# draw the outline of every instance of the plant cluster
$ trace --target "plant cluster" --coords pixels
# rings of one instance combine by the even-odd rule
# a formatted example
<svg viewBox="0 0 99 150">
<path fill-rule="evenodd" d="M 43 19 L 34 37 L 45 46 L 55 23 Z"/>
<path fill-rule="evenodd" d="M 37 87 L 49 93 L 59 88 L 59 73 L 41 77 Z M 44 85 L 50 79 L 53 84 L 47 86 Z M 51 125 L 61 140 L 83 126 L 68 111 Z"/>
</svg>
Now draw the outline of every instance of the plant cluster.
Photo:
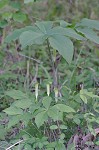
<svg viewBox="0 0 99 150">
<path fill-rule="evenodd" d="M 7 146 L 6 150 L 14 149 L 25 150 L 66 150 L 78 150 L 99 149 L 99 142 L 98 140 L 99 130 L 98 126 L 99 122 L 99 89 L 98 91 L 99 83 L 98 74 L 99 68 L 98 57 L 95 57 L 95 53 L 93 56 L 89 48 L 92 43 L 99 44 L 99 38 L 98 34 L 99 28 L 99 21 L 85 18 L 79 22 L 75 23 L 69 23 L 63 20 L 49 21 L 37 21 L 31 25 L 26 25 L 10 31 L 7 36 L 3 32 L 3 38 L 1 41 L 2 44 L 1 49 L 5 49 L 0 54 L 2 59 L 3 54 L 7 53 L 9 57 L 5 59 L 11 59 L 10 63 L 7 64 L 9 68 L 0 71 L 0 79 L 2 79 L 1 85 L 1 92 L 0 97 L 3 101 L 7 100 L 7 105 L 3 105 L 2 111 L 0 114 L 0 121 L 1 125 L 0 130 L 0 136 L 1 142 L 0 142 L 2 149 Z M 6 13 L 4 20 L 9 24 L 14 20 L 21 21 L 21 25 L 25 21 L 26 15 L 19 14 L 21 9 L 18 4 L 13 3 L 14 8 L 19 10 L 11 13 Z M 24 0 L 24 3 L 37 2 L 32 0 Z M 2 7 L 9 3 L 5 1 L 0 4 Z M 82 47 L 79 49 L 74 49 L 75 42 L 77 48 Z M 5 26 L 2 26 L 4 32 L 6 31 Z M 88 47 L 88 52 L 84 49 Z M 15 57 L 13 59 L 13 53 L 15 53 Z M 7 70 L 9 70 L 7 74 Z"/>
</svg>

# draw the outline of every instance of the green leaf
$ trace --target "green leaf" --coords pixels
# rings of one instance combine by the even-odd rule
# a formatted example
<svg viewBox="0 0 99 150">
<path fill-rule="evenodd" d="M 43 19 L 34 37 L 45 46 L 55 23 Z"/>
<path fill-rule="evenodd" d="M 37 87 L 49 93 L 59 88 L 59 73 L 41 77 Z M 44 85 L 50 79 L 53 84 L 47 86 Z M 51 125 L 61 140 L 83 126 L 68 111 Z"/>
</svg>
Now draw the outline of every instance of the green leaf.
<svg viewBox="0 0 99 150">
<path fill-rule="evenodd" d="M 84 94 L 85 94 L 90 97 L 95 98 L 99 98 L 99 96 L 92 93 L 93 92 L 89 92 L 86 90 L 84 90 Z"/>
<path fill-rule="evenodd" d="M 81 100 L 82 99 L 85 104 L 87 104 L 87 99 L 85 95 L 81 94 L 80 95 Z"/>
<path fill-rule="evenodd" d="M 58 109 L 59 111 L 64 112 L 70 113 L 71 112 L 75 112 L 75 110 L 69 106 L 68 106 L 64 104 L 57 104 L 52 107 L 54 107 Z"/>
<path fill-rule="evenodd" d="M 18 115 L 23 114 L 23 113 L 22 109 L 14 107 L 10 106 L 12 107 L 10 107 L 2 111 L 6 113 L 9 115 Z"/>
<path fill-rule="evenodd" d="M 24 123 L 25 127 L 27 126 L 29 122 L 33 117 L 33 115 L 31 113 L 27 112 L 24 113 L 24 114 L 20 116 L 20 120 Z"/>
<path fill-rule="evenodd" d="M 53 35 L 53 36 L 49 38 L 50 45 L 55 49 L 58 50 L 58 51 L 68 63 L 71 63 L 73 55 L 73 45 L 72 41 L 68 38 L 64 36 L 58 35 Z"/>
<path fill-rule="evenodd" d="M 67 129 L 67 126 L 63 125 L 60 125 L 60 129 Z"/>
<path fill-rule="evenodd" d="M 23 31 L 23 30 L 18 29 L 14 31 L 5 38 L 5 42 L 10 43 L 13 39 L 13 41 L 17 39 L 18 39 L 18 38 L 21 34 Z"/>
<path fill-rule="evenodd" d="M 85 38 L 79 34 L 74 30 L 71 28 L 55 27 L 52 29 L 51 29 L 49 33 L 51 34 L 49 35 L 64 35 L 69 37 L 74 38 L 78 40 L 85 40 Z"/>
<path fill-rule="evenodd" d="M 60 26 L 65 28 L 65 27 L 73 25 L 63 20 L 58 21 L 60 22 Z"/>
<path fill-rule="evenodd" d="M 38 128 L 42 125 L 43 125 L 46 120 L 47 122 L 48 117 L 46 111 L 41 111 L 43 112 L 38 113 L 35 118 L 35 122 Z"/>
<path fill-rule="evenodd" d="M 20 120 L 24 123 L 25 127 L 28 123 L 29 121 L 33 116 L 29 113 L 27 112 L 21 115 L 11 116 L 9 120 L 8 127 L 8 128 L 12 128 L 10 127 L 14 126 L 19 123 Z"/>
<path fill-rule="evenodd" d="M 63 134 L 62 132 L 60 135 L 60 140 L 64 140 L 65 136 L 64 132 Z"/>
<path fill-rule="evenodd" d="M 24 14 L 20 12 L 13 14 L 13 18 L 15 22 L 16 21 L 22 23 L 27 19 L 27 16 Z"/>
<path fill-rule="evenodd" d="M 53 107 L 50 108 L 47 112 L 48 116 L 55 121 L 59 120 L 63 121 L 63 112 L 59 112 L 59 110 L 57 110 L 57 108 L 53 106 Z"/>
<path fill-rule="evenodd" d="M 19 123 L 20 119 L 20 115 L 15 115 L 17 116 L 12 116 L 9 120 L 8 124 L 8 128 L 10 128 L 15 125 Z"/>
<path fill-rule="evenodd" d="M 41 31 L 45 34 L 47 34 L 48 31 L 52 28 L 53 24 L 53 22 L 51 21 L 40 21 L 42 22 L 38 21 L 35 23 L 40 30 Z"/>
<path fill-rule="evenodd" d="M 78 126 L 80 123 L 80 119 L 78 118 L 74 118 L 73 120 Z"/>
<path fill-rule="evenodd" d="M 17 29 L 10 34 L 5 38 L 5 42 L 10 43 L 12 41 L 14 41 L 19 38 L 22 33 L 29 30 L 32 30 L 37 32 L 38 31 L 37 27 L 33 26 L 27 26 L 27 27 L 19 29 Z"/>
<path fill-rule="evenodd" d="M 29 46 L 33 44 L 43 44 L 43 42 L 44 42 L 46 38 L 42 32 L 26 31 L 21 34 L 19 40 L 20 38 L 20 42 L 22 46 L 22 48 L 26 48 L 24 47 Z"/>
<path fill-rule="evenodd" d="M 32 146 L 31 145 L 26 143 L 24 147 L 24 150 L 33 150 Z"/>
<path fill-rule="evenodd" d="M 57 143 L 58 142 L 50 142 L 52 143 L 48 143 L 47 146 L 48 150 L 49 150 L 49 148 L 55 148 Z M 55 149 L 50 149 L 52 150 L 53 150 Z"/>
<path fill-rule="evenodd" d="M 19 90 L 10 90 L 9 92 L 8 90 L 5 94 L 9 96 L 14 99 L 26 99 L 27 97 L 27 95 L 21 91 Z"/>
<path fill-rule="evenodd" d="M 84 28 L 78 27 L 80 28 L 76 28 L 78 32 L 80 32 L 86 36 L 86 38 L 98 44 L 99 44 L 99 37 L 92 29 L 88 28 L 84 27 L 86 28 Z"/>
<path fill-rule="evenodd" d="M 13 104 L 13 106 L 15 106 L 19 108 L 25 109 L 30 107 L 32 104 L 31 100 L 29 99 L 23 99 L 21 100 L 15 101 Z"/>
<path fill-rule="evenodd" d="M 43 98 L 42 102 L 44 107 L 47 109 L 49 108 L 52 100 L 52 98 L 48 96 L 47 96 Z"/>
<path fill-rule="evenodd" d="M 55 150 L 66 150 L 66 148 L 64 144 L 60 142 L 58 142 L 55 148 Z"/>
<path fill-rule="evenodd" d="M 99 96 L 95 95 L 91 92 L 89 92 L 85 89 L 81 89 L 83 90 L 80 90 L 80 98 L 86 103 L 87 103 L 87 99 L 86 96 L 88 96 L 92 98 L 99 98 Z"/>
<path fill-rule="evenodd" d="M 93 20 L 85 18 L 81 20 L 82 21 L 75 26 L 85 26 L 89 28 L 93 28 L 94 29 L 99 30 L 99 21 L 97 20 Z"/>
<path fill-rule="evenodd" d="M 58 126 L 57 125 L 53 125 L 49 127 L 51 128 L 49 129 L 53 130 L 58 129 Z"/>
</svg>

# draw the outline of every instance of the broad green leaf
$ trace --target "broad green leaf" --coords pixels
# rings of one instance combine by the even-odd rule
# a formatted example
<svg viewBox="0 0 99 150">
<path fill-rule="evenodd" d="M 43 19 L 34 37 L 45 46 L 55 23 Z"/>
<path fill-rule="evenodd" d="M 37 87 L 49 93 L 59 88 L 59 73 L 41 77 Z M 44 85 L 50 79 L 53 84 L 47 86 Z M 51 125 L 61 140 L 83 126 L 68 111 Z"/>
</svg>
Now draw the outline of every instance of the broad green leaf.
<svg viewBox="0 0 99 150">
<path fill-rule="evenodd" d="M 32 146 L 31 145 L 26 143 L 24 147 L 24 150 L 33 150 Z"/>
<path fill-rule="evenodd" d="M 53 106 L 53 107 L 50 108 L 47 112 L 48 116 L 55 121 L 59 120 L 63 121 L 63 112 L 59 112 L 59 110 L 57 110 L 57 108 Z"/>
<path fill-rule="evenodd" d="M 85 119 L 96 116 L 94 114 L 90 112 L 91 113 L 88 113 L 84 114 L 84 118 L 87 118 Z"/>
<path fill-rule="evenodd" d="M 45 121 L 47 121 L 48 118 L 47 113 L 46 111 L 41 111 L 43 112 L 38 113 L 35 118 L 35 122 L 38 128 L 42 125 L 43 125 Z"/>
<path fill-rule="evenodd" d="M 29 99 L 23 99 L 21 100 L 15 101 L 13 104 L 13 106 L 15 106 L 19 108 L 25 109 L 30 107 L 32 104 L 31 100 Z"/>
<path fill-rule="evenodd" d="M 52 143 L 48 143 L 47 146 L 48 150 L 50 148 L 55 148 L 57 143 L 58 142 L 50 142 Z M 53 150 L 55 149 L 50 149 Z"/>
<path fill-rule="evenodd" d="M 95 98 L 99 98 L 99 96 L 92 93 L 93 92 L 87 92 L 86 90 L 85 94 L 90 97 Z"/>
<path fill-rule="evenodd" d="M 83 95 L 87 93 L 88 91 L 86 89 L 82 89 L 81 91 L 80 89 L 80 94 L 84 94 Z"/>
<path fill-rule="evenodd" d="M 10 34 L 5 38 L 5 42 L 10 43 L 12 41 L 14 41 L 19 38 L 22 33 L 29 30 L 32 30 L 37 32 L 38 31 L 37 27 L 33 26 L 27 26 L 27 27 L 19 29 L 17 29 Z"/>
<path fill-rule="evenodd" d="M 13 20 L 21 23 L 25 21 L 27 18 L 28 17 L 24 14 L 20 12 L 18 13 L 13 14 Z"/>
<path fill-rule="evenodd" d="M 73 55 L 73 45 L 72 41 L 68 38 L 64 36 L 58 35 L 53 35 L 53 36 L 49 38 L 49 40 L 51 47 L 52 47 L 57 50 L 58 50 L 58 51 L 68 63 L 71 63 Z"/>
<path fill-rule="evenodd" d="M 70 113 L 71 112 L 75 112 L 75 110 L 69 106 L 68 106 L 64 104 L 57 104 L 53 106 L 59 110 L 59 111 L 64 112 Z"/>
<path fill-rule="evenodd" d="M 65 129 L 66 131 L 67 127 L 66 125 L 65 125 L 60 125 L 60 129 Z"/>
<path fill-rule="evenodd" d="M 89 92 L 85 89 L 81 89 L 83 90 L 80 90 L 80 94 L 90 96 L 88 97 L 95 98 L 99 98 L 99 96 L 92 93 L 93 92 Z"/>
<path fill-rule="evenodd" d="M 65 28 L 66 27 L 71 25 L 73 25 L 63 20 L 58 21 L 60 22 L 60 26 Z"/>
<path fill-rule="evenodd" d="M 74 118 L 73 120 L 78 126 L 80 123 L 80 119 L 78 118 Z"/>
<path fill-rule="evenodd" d="M 26 99 L 27 97 L 27 95 L 21 91 L 19 90 L 10 90 L 9 92 L 8 90 L 5 94 L 9 96 L 14 99 Z"/>
<path fill-rule="evenodd" d="M 32 113 L 36 112 L 34 111 L 37 110 L 41 107 L 40 106 L 39 104 L 33 104 L 33 101 L 32 104 L 29 108 L 29 111 Z M 41 109 L 40 108 L 40 110 L 41 110 Z"/>
<path fill-rule="evenodd" d="M 6 113 L 9 115 L 18 115 L 23 114 L 23 113 L 22 109 L 14 107 L 10 106 L 12 107 L 10 107 L 2 111 Z"/>
<path fill-rule="evenodd" d="M 51 128 L 50 129 L 54 130 L 59 128 L 58 127 L 57 125 L 53 125 L 49 127 Z"/>
<path fill-rule="evenodd" d="M 66 150 L 66 148 L 64 144 L 60 142 L 58 142 L 55 148 L 55 150 Z"/>
<path fill-rule="evenodd" d="M 30 113 L 28 112 L 24 112 L 26 113 L 22 113 L 24 114 L 20 116 L 20 120 L 24 123 L 25 126 L 27 126 L 29 122 L 33 117 L 34 116 Z"/>
<path fill-rule="evenodd" d="M 74 30 L 71 28 L 55 27 L 49 31 L 49 34 L 52 35 L 58 35 L 56 36 L 60 35 L 64 35 L 69 37 L 74 38 L 78 40 L 85 40 L 85 38 L 79 34 Z"/>
<path fill-rule="evenodd" d="M 61 133 L 60 136 L 60 140 L 63 140 L 65 138 L 65 134 L 63 133 Z"/>
<path fill-rule="evenodd" d="M 26 126 L 28 124 L 29 120 L 33 117 L 30 113 L 26 112 L 27 113 L 23 113 L 22 115 L 11 116 L 9 120 L 8 127 L 9 128 L 10 128 L 15 125 L 19 123 L 20 119 L 24 124 Z"/>
<path fill-rule="evenodd" d="M 13 41 L 19 38 L 19 37 L 23 31 L 23 29 L 18 29 L 14 31 L 5 38 L 5 42 L 10 43 L 13 39 Z"/>
<path fill-rule="evenodd" d="M 93 28 L 94 29 L 99 30 L 99 21 L 97 20 L 93 20 L 85 18 L 81 20 L 82 21 L 75 26 L 84 26 L 85 28 L 85 26 L 89 28 Z"/>
<path fill-rule="evenodd" d="M 53 24 L 53 22 L 51 21 L 41 21 L 43 22 L 38 21 L 35 23 L 40 30 L 41 31 L 45 34 L 47 34 L 48 30 L 50 30 L 52 28 Z"/>
<path fill-rule="evenodd" d="M 47 113 L 49 117 L 53 119 L 54 120 L 58 120 L 59 119 L 57 109 L 50 108 Z"/>
<path fill-rule="evenodd" d="M 26 31 L 21 34 L 19 40 L 20 38 L 20 42 L 22 46 L 22 48 L 25 48 L 27 46 L 31 46 L 33 44 L 43 44 L 43 42 L 44 42 L 46 38 L 43 33 L 39 32 L 30 31 Z"/>
<path fill-rule="evenodd" d="M 80 28 L 76 28 L 77 31 L 85 35 L 86 38 L 98 44 L 99 44 L 99 37 L 96 32 L 89 28 L 84 28 L 78 27 Z"/>
<path fill-rule="evenodd" d="M 80 93 L 80 97 L 83 101 L 83 102 L 87 104 L 87 99 L 85 95 L 81 94 Z"/>
<path fill-rule="evenodd" d="M 44 107 L 47 109 L 49 108 L 52 100 L 52 98 L 48 96 L 47 96 L 43 98 L 42 102 Z"/>
<path fill-rule="evenodd" d="M 15 125 L 19 123 L 20 119 L 20 115 L 18 115 L 10 117 L 8 124 L 8 128 L 10 128 Z"/>
</svg>

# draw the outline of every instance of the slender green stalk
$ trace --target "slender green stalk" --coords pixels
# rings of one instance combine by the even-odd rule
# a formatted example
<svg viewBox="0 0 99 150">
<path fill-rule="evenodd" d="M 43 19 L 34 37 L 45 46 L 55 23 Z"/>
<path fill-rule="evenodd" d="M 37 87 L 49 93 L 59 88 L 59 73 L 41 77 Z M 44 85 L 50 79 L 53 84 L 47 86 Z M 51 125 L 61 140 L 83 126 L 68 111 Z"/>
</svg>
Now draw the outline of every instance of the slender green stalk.
<svg viewBox="0 0 99 150">
<path fill-rule="evenodd" d="M 58 86 L 58 78 L 56 65 L 53 59 L 53 58 L 50 47 L 48 39 L 47 40 L 48 51 L 49 55 L 50 61 L 52 65 L 53 75 L 53 84 L 54 88 L 57 88 Z"/>
</svg>

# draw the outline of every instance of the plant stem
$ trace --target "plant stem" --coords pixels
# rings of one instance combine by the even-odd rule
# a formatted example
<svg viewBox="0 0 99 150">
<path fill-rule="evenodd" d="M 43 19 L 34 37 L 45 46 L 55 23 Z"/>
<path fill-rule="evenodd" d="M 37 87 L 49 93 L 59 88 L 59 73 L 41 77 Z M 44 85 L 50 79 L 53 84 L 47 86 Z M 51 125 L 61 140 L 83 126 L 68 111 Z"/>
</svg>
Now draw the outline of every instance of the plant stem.
<svg viewBox="0 0 99 150">
<path fill-rule="evenodd" d="M 49 56 L 52 66 L 53 74 L 53 87 L 56 88 L 58 87 L 58 76 L 57 73 L 58 75 L 56 65 L 53 60 L 53 58 L 50 47 L 48 39 L 47 38 L 47 43 Z"/>
</svg>

